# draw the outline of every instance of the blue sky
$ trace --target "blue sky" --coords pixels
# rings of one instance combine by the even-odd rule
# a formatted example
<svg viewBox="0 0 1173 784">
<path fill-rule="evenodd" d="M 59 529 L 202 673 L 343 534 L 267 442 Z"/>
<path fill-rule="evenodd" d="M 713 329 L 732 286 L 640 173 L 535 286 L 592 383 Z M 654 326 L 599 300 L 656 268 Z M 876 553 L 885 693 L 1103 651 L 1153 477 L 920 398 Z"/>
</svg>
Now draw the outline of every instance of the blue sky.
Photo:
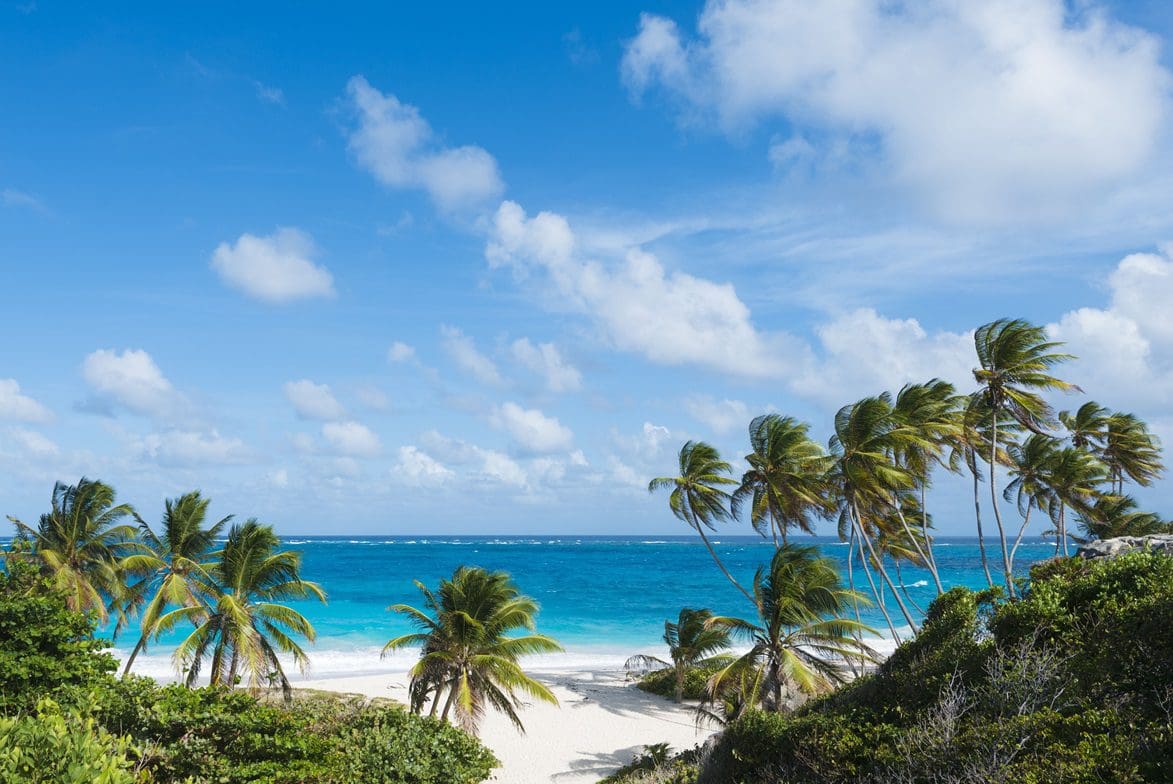
<svg viewBox="0 0 1173 784">
<path fill-rule="evenodd" d="M 5 295 L 0 360 L 0 495 L 5 513 L 35 518 L 56 478 L 102 477 L 152 518 L 166 497 L 199 486 L 220 512 L 262 517 L 287 532 L 674 532 L 680 525 L 642 487 L 670 469 L 685 438 L 711 439 L 732 459 L 745 452 L 744 424 L 769 409 L 806 418 L 822 440 L 839 404 L 936 375 L 969 387 L 972 327 L 1006 314 L 1044 323 L 1081 358 L 1065 369 L 1098 402 L 1145 416 L 1170 441 L 1173 386 L 1173 155 L 1169 10 L 1162 4 L 1003 0 L 987 3 L 727 2 L 453 7 L 335 4 L 320 7 L 127 4 L 117 10 L 48 2 L 6 3 L 0 13 L 0 277 Z M 933 502 L 944 533 L 969 532 L 963 484 L 942 479 Z M 1173 493 L 1156 487 L 1142 499 L 1170 515 Z"/>
</svg>

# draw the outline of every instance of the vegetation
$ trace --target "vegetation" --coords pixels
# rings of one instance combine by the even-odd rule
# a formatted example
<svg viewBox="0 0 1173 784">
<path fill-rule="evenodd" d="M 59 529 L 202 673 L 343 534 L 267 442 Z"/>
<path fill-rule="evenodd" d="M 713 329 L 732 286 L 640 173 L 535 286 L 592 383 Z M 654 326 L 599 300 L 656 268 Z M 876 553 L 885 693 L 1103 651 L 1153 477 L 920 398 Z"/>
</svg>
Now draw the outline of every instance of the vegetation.
<svg viewBox="0 0 1173 784">
<path fill-rule="evenodd" d="M 693 699 L 700 699 L 702 689 L 689 688 L 689 674 L 708 671 L 715 672 L 731 661 L 731 657 L 722 653 L 730 647 L 730 633 L 726 628 L 711 623 L 713 616 L 710 610 L 682 608 L 676 622 L 666 620 L 663 639 L 669 650 L 670 662 L 649 655 L 637 655 L 628 659 L 624 667 L 629 670 L 654 670 L 653 675 L 663 673 L 671 677 L 650 680 L 646 677 L 642 682 L 646 690 L 660 694 L 660 683 L 670 684 L 667 691 L 679 703 L 687 696 Z"/>
<path fill-rule="evenodd" d="M 407 617 L 420 631 L 394 638 L 385 645 L 384 653 L 406 647 L 421 647 L 421 658 L 411 672 L 411 710 L 420 714 L 430 699 L 429 716 L 435 716 L 442 700 L 444 706 L 439 718 L 445 722 L 451 713 L 462 727 L 474 733 L 487 707 L 504 712 L 519 731 L 525 731 L 517 711 L 523 704 L 521 694 L 555 704 L 557 700 L 547 687 L 526 675 L 517 662 L 522 655 L 563 650 L 553 639 L 536 633 L 537 605 L 533 599 L 520 593 L 506 572 L 491 572 L 475 567 L 461 567 L 434 592 L 418 581 L 416 585 L 425 598 L 425 610 L 401 603 L 388 608 Z M 530 633 L 510 637 L 509 633 L 519 629 Z"/>
</svg>

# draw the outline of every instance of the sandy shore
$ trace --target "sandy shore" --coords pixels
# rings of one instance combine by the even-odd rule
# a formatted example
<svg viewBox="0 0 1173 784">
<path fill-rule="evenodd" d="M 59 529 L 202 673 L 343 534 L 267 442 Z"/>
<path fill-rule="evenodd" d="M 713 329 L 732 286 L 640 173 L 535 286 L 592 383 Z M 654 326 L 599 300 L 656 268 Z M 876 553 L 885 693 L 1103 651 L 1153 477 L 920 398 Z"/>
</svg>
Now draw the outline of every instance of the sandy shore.
<svg viewBox="0 0 1173 784">
<path fill-rule="evenodd" d="M 521 736 L 503 715 L 491 712 L 484 718 L 480 736 L 502 763 L 493 780 L 506 784 L 592 784 L 628 762 L 648 744 L 666 742 L 678 751 L 706 741 L 713 729 L 697 729 L 691 709 L 642 691 L 624 679 L 622 672 L 593 670 L 555 671 L 530 670 L 531 674 L 551 688 L 561 705 L 531 704 L 520 713 L 528 732 Z M 355 693 L 373 697 L 389 697 L 406 702 L 407 673 L 394 673 L 297 681 L 296 687 Z"/>
</svg>

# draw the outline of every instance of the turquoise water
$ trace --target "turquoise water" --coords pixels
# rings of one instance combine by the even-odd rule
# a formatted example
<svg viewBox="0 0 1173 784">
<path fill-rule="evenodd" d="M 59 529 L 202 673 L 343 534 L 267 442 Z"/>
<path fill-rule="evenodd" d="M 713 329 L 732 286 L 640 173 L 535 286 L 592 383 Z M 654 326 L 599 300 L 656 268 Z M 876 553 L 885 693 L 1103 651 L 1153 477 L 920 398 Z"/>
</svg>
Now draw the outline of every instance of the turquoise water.
<svg viewBox="0 0 1173 784">
<path fill-rule="evenodd" d="M 414 657 L 409 651 L 381 661 L 378 650 L 385 641 L 409 629 L 387 606 L 398 602 L 421 604 L 414 578 L 432 586 L 462 563 L 509 571 L 523 591 L 540 601 L 539 630 L 560 640 L 568 654 L 548 659 L 550 666 L 616 666 L 632 652 L 656 652 L 665 619 L 676 615 L 682 606 L 707 607 L 721 614 L 748 615 L 748 602 L 725 581 L 697 537 L 431 537 L 287 537 L 285 546 L 303 552 L 303 577 L 319 582 L 329 595 L 329 605 L 307 602 L 296 605 L 317 628 L 318 640 L 310 649 L 314 675 L 404 669 Z M 935 551 L 945 586 L 986 587 L 975 538 L 941 538 Z M 716 537 L 715 546 L 729 570 L 748 586 L 755 569 L 768 561 L 773 545 L 756 537 Z M 168 655 L 178 635 L 152 646 L 135 670 L 162 675 L 172 670 Z M 924 607 L 935 596 L 926 570 L 905 567 L 902 577 L 912 599 Z M 1033 561 L 1052 555 L 1053 543 L 1035 539 L 1023 543 L 1016 560 L 1023 574 Z M 831 538 L 805 539 L 845 568 L 846 546 Z M 878 611 L 868 610 L 863 620 L 887 634 Z M 117 640 L 117 649 L 128 649 L 138 634 L 133 628 Z"/>
</svg>

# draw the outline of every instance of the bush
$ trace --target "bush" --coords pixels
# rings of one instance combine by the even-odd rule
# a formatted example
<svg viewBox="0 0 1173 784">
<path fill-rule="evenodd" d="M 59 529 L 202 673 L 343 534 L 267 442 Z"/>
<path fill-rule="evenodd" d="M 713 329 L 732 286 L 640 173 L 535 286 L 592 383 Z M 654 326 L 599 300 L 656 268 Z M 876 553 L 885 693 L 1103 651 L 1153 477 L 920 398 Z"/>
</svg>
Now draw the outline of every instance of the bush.
<svg viewBox="0 0 1173 784">
<path fill-rule="evenodd" d="M 345 761 L 343 781 L 376 784 L 474 784 L 486 780 L 498 763 L 494 756 L 473 737 L 440 720 L 410 714 L 401 708 L 373 708 L 362 711 L 346 727 L 340 736 L 342 757 Z"/>
<path fill-rule="evenodd" d="M 675 698 L 675 675 L 674 670 L 667 668 L 652 672 L 642 677 L 637 684 L 638 688 L 644 691 L 671 699 Z M 719 670 L 718 666 L 692 668 L 686 671 L 683 698 L 693 700 L 699 700 L 703 698 L 707 682 L 712 675 Z"/>
<path fill-rule="evenodd" d="M 37 704 L 35 713 L 12 718 L 0 718 L 0 784 L 132 784 L 136 781 L 130 756 L 132 751 L 128 739 L 113 737 L 99 726 L 93 718 L 83 717 L 72 711 L 62 711 L 56 703 L 46 699 Z"/>
</svg>

